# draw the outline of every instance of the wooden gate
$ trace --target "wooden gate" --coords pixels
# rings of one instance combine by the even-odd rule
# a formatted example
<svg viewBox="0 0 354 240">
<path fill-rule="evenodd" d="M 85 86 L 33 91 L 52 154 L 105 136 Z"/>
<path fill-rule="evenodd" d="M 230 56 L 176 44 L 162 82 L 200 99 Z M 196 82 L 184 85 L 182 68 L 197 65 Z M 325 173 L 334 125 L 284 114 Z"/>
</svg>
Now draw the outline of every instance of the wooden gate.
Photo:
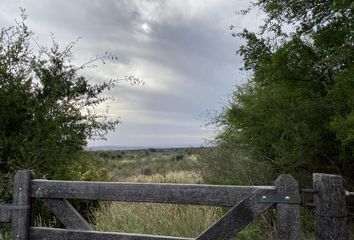
<svg viewBox="0 0 354 240">
<path fill-rule="evenodd" d="M 112 240 L 221 240 L 230 239 L 248 225 L 259 215 L 274 206 L 277 212 L 277 237 L 281 240 L 297 240 L 301 238 L 300 219 L 300 205 L 316 206 L 316 239 L 349 239 L 346 212 L 346 193 L 340 176 L 323 174 L 314 174 L 314 190 L 300 189 L 296 180 L 291 175 L 280 175 L 276 180 L 274 186 L 232 186 L 193 184 L 126 183 L 75 181 L 65 181 L 33 179 L 33 172 L 26 170 L 22 170 L 17 172 L 14 178 L 13 201 L 12 205 L 0 205 L 0 222 L 12 222 L 12 240 L 47 240 L 51 239 L 70 240 L 99 240 L 103 239 Z M 229 211 L 213 225 L 195 238 L 187 238 L 138 234 L 102 232 L 94 231 L 91 225 L 73 208 L 68 199 L 106 200 L 115 201 L 199 205 L 220 206 L 232 207 Z M 41 199 L 52 211 L 65 227 L 65 229 L 55 228 L 36 227 L 32 226 L 33 199 Z M 314 203 L 307 203 L 305 196 L 309 194 L 311 198 L 314 194 Z"/>
</svg>

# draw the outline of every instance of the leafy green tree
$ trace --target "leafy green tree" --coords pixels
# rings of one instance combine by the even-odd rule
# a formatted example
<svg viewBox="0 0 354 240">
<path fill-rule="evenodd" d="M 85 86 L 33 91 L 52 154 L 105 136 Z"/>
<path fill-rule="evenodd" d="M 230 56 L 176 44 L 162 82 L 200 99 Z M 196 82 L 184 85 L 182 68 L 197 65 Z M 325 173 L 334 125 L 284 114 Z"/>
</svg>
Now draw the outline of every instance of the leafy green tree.
<svg viewBox="0 0 354 240">
<path fill-rule="evenodd" d="M 115 79 L 92 85 L 80 72 L 84 69 L 93 66 L 97 61 L 116 60 L 114 56 L 107 54 L 89 61 L 80 67 L 72 64 L 72 48 L 75 43 L 70 43 L 62 52 L 57 43 L 53 40 L 53 46 L 49 48 L 38 46 L 40 50 L 36 52 L 31 47 L 31 41 L 33 34 L 25 24 L 25 17 L 23 13 L 23 20 L 12 27 L 1 29 L 0 34 L 0 178 L 0 195 L 4 200 L 9 198 L 11 180 L 15 171 L 19 169 L 33 169 L 38 177 L 57 178 L 70 178 L 76 175 L 74 167 L 81 164 L 72 164 L 80 160 L 88 139 L 104 138 L 105 134 L 119 124 L 117 119 L 108 119 L 107 115 L 98 114 L 94 109 L 108 99 L 102 94 L 116 86 L 119 80 Z M 127 81 L 135 82 L 140 81 L 128 76 Z"/>
<path fill-rule="evenodd" d="M 240 13 L 245 15 L 255 7 L 265 13 L 267 18 L 259 33 L 254 33 L 247 30 L 233 34 L 245 40 L 245 44 L 237 51 L 244 59 L 243 69 L 252 73 L 248 82 L 235 90 L 229 104 L 215 121 L 224 128 L 216 140 L 219 145 L 231 145 L 238 151 L 245 152 L 250 158 L 269 163 L 279 172 L 287 172 L 299 177 L 305 184 L 310 178 L 312 172 L 324 172 L 342 174 L 350 185 L 354 185 L 354 43 L 353 6 L 352 1 L 327 0 L 311 1 L 289 1 L 258 0 L 247 10 Z"/>
</svg>

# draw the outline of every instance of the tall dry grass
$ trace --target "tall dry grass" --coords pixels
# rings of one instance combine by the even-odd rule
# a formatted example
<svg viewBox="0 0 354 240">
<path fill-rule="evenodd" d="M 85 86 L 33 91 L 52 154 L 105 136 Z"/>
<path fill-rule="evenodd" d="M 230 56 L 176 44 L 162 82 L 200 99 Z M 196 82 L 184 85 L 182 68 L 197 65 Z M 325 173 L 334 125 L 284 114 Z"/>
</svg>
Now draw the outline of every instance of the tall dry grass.
<svg viewBox="0 0 354 240">
<path fill-rule="evenodd" d="M 216 207 L 200 206 L 189 206 L 168 204 L 135 203 L 113 202 L 101 202 L 99 209 L 93 212 L 92 219 L 96 230 L 101 231 L 108 231 L 138 233 L 182 237 L 196 237 L 210 226 L 222 216 L 226 209 Z M 156 155 L 126 155 L 118 160 L 110 160 L 106 161 L 106 166 L 113 181 L 134 182 L 186 183 L 203 183 L 203 179 L 201 175 L 200 159 L 194 154 L 187 156 L 179 161 L 167 155 L 161 157 Z M 271 210 L 257 218 L 254 222 L 237 235 L 233 240 L 272 240 L 276 239 L 275 223 L 275 212 Z M 239 178 L 233 180 L 240 180 L 246 181 L 247 174 L 246 173 Z M 314 239 L 310 236 L 304 235 L 302 239 Z M 238 184 L 246 184 L 242 181 Z M 309 219 L 311 222 L 311 215 Z"/>
<path fill-rule="evenodd" d="M 172 236 L 195 237 L 205 230 L 221 217 L 222 213 L 222 209 L 217 207 L 180 205 L 172 204 L 134 203 L 116 202 L 102 202 L 98 211 L 94 212 L 93 216 L 95 220 L 95 229 L 101 231 L 112 231 L 138 233 Z M 143 175 L 131 176 L 121 180 L 132 182 L 153 182 L 176 183 L 200 183 L 201 179 L 200 175 L 194 171 L 180 171 L 178 172 L 170 172 L 166 174 L 156 174 L 148 176 Z"/>
<path fill-rule="evenodd" d="M 201 233 L 210 226 L 218 219 L 219 219 L 222 213 L 221 209 L 203 206 L 186 206 L 171 204 L 131 203 L 101 203 L 101 210 L 95 213 L 96 224 L 95 229 L 101 231 L 115 231 L 122 232 L 141 233 L 159 235 L 187 237 L 195 237 Z"/>
</svg>

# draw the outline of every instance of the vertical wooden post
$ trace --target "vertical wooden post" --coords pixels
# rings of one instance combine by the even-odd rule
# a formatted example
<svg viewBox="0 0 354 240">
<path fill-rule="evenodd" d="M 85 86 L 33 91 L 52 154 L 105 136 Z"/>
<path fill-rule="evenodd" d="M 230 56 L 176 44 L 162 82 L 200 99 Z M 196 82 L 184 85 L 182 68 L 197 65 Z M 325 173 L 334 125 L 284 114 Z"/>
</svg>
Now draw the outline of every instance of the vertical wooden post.
<svg viewBox="0 0 354 240">
<path fill-rule="evenodd" d="M 346 199 L 345 190 L 343 184 L 343 180 L 341 176 L 335 175 L 315 173 L 313 176 L 313 188 L 318 193 L 314 195 L 314 200 L 316 208 L 316 240 L 349 240 L 349 232 L 347 224 L 347 216 Z"/>
<path fill-rule="evenodd" d="M 28 240 L 29 233 L 30 215 L 30 196 L 31 180 L 33 176 L 32 171 L 26 170 L 21 170 L 16 173 L 14 178 L 13 193 L 13 205 L 14 209 L 12 212 L 12 240 Z"/>
<path fill-rule="evenodd" d="M 299 204 L 293 204 L 279 203 L 276 205 L 277 215 L 277 239 L 282 240 L 300 240 L 301 238 L 300 208 Z M 293 198 L 299 199 L 299 187 L 297 181 L 290 175 L 285 174 L 281 174 L 275 181 L 276 194 L 283 196 L 285 200 L 294 200 L 290 198 Z"/>
</svg>

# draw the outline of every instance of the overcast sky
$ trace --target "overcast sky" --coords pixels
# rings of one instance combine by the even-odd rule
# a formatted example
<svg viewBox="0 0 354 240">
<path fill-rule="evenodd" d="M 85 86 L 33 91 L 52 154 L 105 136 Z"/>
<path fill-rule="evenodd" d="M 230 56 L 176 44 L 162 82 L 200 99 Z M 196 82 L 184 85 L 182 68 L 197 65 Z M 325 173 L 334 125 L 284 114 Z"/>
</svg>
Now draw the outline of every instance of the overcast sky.
<svg viewBox="0 0 354 240">
<path fill-rule="evenodd" d="M 249 1 L 235 0 L 91 0 L 39 0 L 1 0 L 0 27 L 11 26 L 19 16 L 19 7 L 25 8 L 28 16 L 27 22 L 39 43 L 49 46 L 51 42 L 50 33 L 54 32 L 56 40 L 62 47 L 79 37 L 82 38 L 74 48 L 75 62 L 79 64 L 90 58 L 103 54 L 108 50 L 119 58 L 118 64 L 106 64 L 85 73 L 93 82 L 131 74 L 144 80 L 145 86 L 133 86 L 123 84 L 109 93 L 116 99 L 108 104 L 110 117 L 118 117 L 121 121 L 114 132 L 108 134 L 107 141 L 89 141 L 89 146 L 147 146 L 156 147 L 179 146 L 199 146 L 214 134 L 213 128 L 204 126 L 209 120 L 205 113 L 220 111 L 235 87 L 247 79 L 247 75 L 238 70 L 241 63 L 240 57 L 235 55 L 235 51 L 240 44 L 240 40 L 232 37 L 228 27 L 232 24 L 240 29 L 244 27 L 255 30 L 262 20 L 256 11 L 247 16 L 237 16 L 234 11 L 244 9 L 248 6 Z"/>
</svg>

